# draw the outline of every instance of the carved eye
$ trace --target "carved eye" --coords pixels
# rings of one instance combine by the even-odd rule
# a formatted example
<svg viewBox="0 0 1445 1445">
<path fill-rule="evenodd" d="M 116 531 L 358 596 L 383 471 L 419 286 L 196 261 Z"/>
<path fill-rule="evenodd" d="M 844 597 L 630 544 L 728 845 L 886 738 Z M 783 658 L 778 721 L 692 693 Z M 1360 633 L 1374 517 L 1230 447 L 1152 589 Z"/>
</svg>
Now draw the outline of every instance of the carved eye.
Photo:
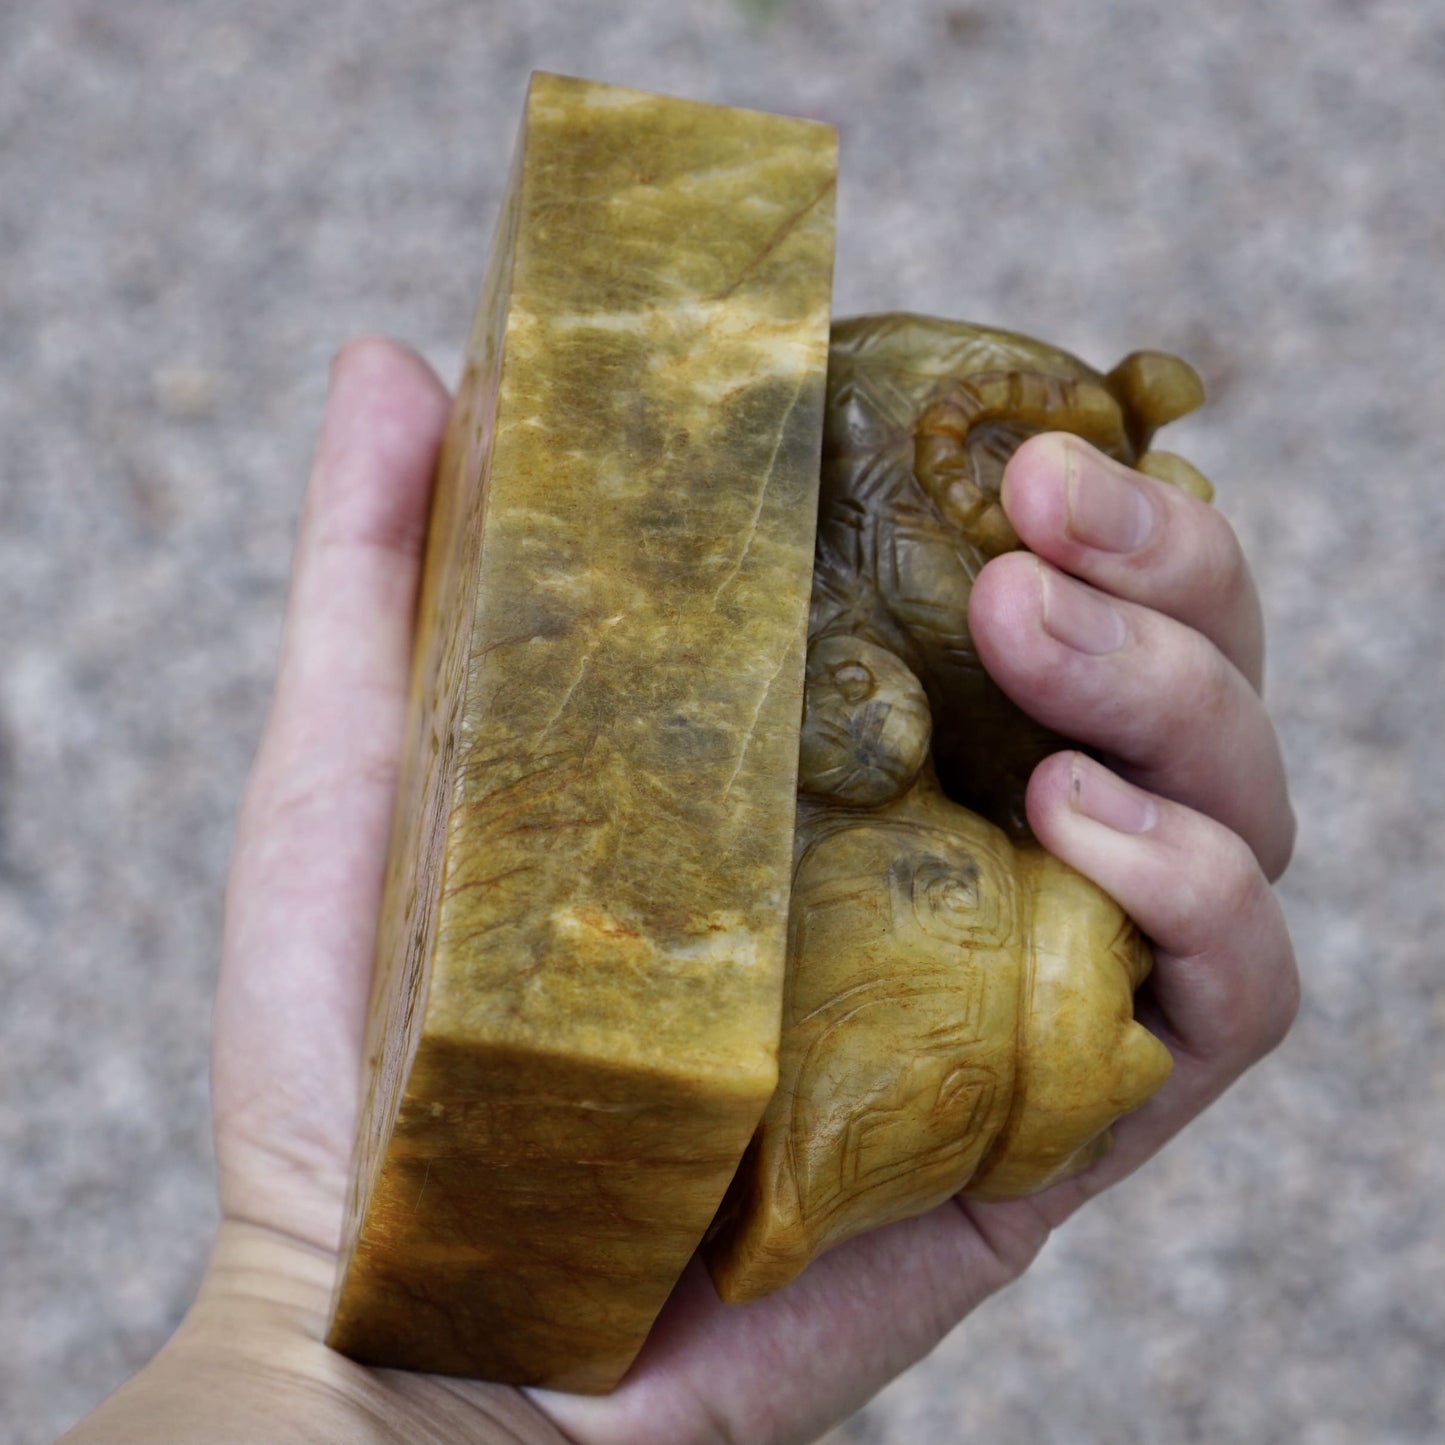
<svg viewBox="0 0 1445 1445">
<path fill-rule="evenodd" d="M 965 1128 L 986 1108 L 992 1099 L 995 1081 L 993 1074 L 986 1068 L 973 1064 L 962 1064 L 950 1071 L 940 1082 L 934 1105 L 934 1115 L 946 1118 L 964 1112 L 967 1122 Z"/>
<path fill-rule="evenodd" d="M 928 860 L 915 872 L 913 890 L 916 911 L 941 921 L 959 926 L 968 926 L 978 906 L 978 867 L 971 860 L 961 865 L 950 865 L 934 860 Z"/>
<path fill-rule="evenodd" d="M 845 700 L 854 704 L 865 701 L 872 695 L 876 685 L 874 676 L 866 666 L 856 660 L 844 663 L 831 671 L 831 679 Z"/>
<path fill-rule="evenodd" d="M 974 911 L 977 904 L 977 894 L 976 881 L 953 877 L 932 879 L 927 886 L 926 893 L 929 909 L 939 913 L 961 913 Z"/>
<path fill-rule="evenodd" d="M 907 919 L 925 934 L 972 948 L 997 946 L 1015 930 L 1017 924 L 1016 901 L 1011 878 L 984 853 L 980 858 L 952 849 L 947 854 L 933 852 L 897 861 L 891 874 L 896 923 Z"/>
</svg>

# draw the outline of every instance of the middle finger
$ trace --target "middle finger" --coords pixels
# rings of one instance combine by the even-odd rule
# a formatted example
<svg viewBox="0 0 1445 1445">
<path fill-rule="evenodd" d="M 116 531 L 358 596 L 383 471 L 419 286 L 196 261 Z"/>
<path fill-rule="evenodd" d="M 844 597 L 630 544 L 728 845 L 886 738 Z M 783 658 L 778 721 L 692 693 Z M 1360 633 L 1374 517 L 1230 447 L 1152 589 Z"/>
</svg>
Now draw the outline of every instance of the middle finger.
<svg viewBox="0 0 1445 1445">
<path fill-rule="evenodd" d="M 1246 839 L 1271 879 L 1283 871 L 1292 845 L 1293 825 L 1280 749 L 1261 699 L 1244 675 L 1205 636 L 1168 616 L 1090 587 L 1029 553 L 1015 552 L 994 559 L 976 580 L 970 604 L 970 626 L 981 661 L 1005 693 L 1040 723 L 1117 759 L 1122 773 L 1140 786 L 1214 817 Z"/>
</svg>

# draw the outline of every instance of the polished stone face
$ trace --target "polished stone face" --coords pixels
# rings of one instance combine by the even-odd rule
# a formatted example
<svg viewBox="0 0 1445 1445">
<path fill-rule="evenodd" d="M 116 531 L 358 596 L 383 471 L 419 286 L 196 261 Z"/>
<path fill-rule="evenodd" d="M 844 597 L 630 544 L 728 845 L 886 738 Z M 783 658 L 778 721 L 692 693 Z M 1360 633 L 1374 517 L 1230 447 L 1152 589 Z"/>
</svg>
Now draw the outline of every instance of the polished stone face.
<svg viewBox="0 0 1445 1445">
<path fill-rule="evenodd" d="M 360 1359 L 590 1391 L 611 1387 L 626 1367 L 711 1218 L 775 1084 L 831 281 L 835 136 L 814 124 L 539 75 L 533 81 L 513 175 L 441 467 L 420 613 L 410 732 L 378 951 L 367 1085 L 331 1343 Z"/>
</svg>

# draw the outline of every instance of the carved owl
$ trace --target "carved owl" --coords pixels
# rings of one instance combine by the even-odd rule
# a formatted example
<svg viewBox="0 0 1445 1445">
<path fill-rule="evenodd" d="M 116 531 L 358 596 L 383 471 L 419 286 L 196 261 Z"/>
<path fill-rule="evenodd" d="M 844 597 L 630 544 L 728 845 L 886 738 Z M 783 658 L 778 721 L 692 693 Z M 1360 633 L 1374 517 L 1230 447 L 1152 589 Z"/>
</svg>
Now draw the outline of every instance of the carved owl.
<svg viewBox="0 0 1445 1445">
<path fill-rule="evenodd" d="M 1134 353 L 1104 376 L 1062 351 L 1011 333 L 905 314 L 840 321 L 833 330 L 800 763 L 799 800 L 779 1084 L 704 1248 L 718 1290 L 727 1300 L 751 1300 L 787 1283 L 823 1250 L 865 1230 L 925 1211 L 958 1192 L 1002 1198 L 1034 1192 L 1090 1164 L 1108 1148 L 1110 1124 L 1148 1098 L 1170 1072 L 1169 1052 L 1133 1018 L 1133 997 L 1152 961 L 1136 929 L 1106 894 L 1032 842 L 1023 813 L 1024 788 L 1036 762 L 1067 743 L 1024 716 L 987 677 L 970 640 L 966 608 L 973 579 L 991 556 L 1021 546 L 998 501 L 1004 463 L 1026 437 L 1049 429 L 1076 432 L 1115 458 L 1208 498 L 1210 485 L 1181 458 L 1146 450 L 1154 428 L 1198 406 L 1203 389 L 1190 367 L 1163 353 Z"/>
</svg>

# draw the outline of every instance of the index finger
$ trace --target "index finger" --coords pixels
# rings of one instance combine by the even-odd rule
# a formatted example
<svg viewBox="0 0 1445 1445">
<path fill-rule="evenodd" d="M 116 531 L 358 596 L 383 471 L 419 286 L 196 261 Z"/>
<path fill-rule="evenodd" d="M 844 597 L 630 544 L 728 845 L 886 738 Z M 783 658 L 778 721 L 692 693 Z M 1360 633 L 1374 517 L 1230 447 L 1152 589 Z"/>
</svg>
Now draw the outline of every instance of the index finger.
<svg viewBox="0 0 1445 1445">
<path fill-rule="evenodd" d="M 1263 627 L 1257 589 L 1233 529 L 1218 510 L 1183 491 L 1107 457 L 1081 439 L 1061 432 L 1030 437 L 1016 452 L 1005 469 L 1001 495 L 1007 515 L 1024 543 L 1036 554 L 1114 596 L 1146 606 L 1191 627 L 1213 642 L 1258 691 L 1263 674 Z"/>
</svg>

